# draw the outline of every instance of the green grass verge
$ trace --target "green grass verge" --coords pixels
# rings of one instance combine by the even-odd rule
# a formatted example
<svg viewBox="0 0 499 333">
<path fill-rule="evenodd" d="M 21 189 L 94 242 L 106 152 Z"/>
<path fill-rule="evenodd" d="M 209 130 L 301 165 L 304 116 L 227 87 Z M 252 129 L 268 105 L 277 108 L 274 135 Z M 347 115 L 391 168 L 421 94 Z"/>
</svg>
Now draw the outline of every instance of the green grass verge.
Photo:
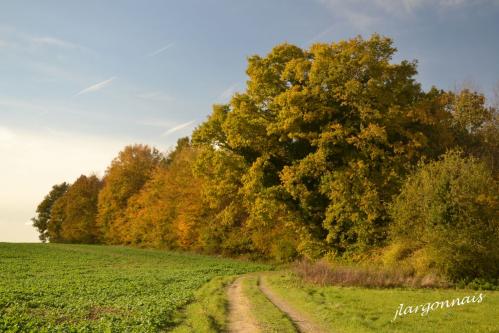
<svg viewBox="0 0 499 333">
<path fill-rule="evenodd" d="M 258 285 L 259 281 L 257 276 L 253 275 L 249 275 L 243 278 L 243 292 L 250 302 L 252 312 L 258 323 L 263 333 L 293 333 L 297 332 L 291 320 L 269 301 L 265 295 L 260 291 Z"/>
<path fill-rule="evenodd" d="M 188 305 L 184 313 L 184 319 L 181 324 L 172 331 L 172 333 L 190 333 L 194 332 L 205 333 L 210 333 L 223 332 L 227 330 L 228 303 L 226 295 L 226 289 L 228 285 L 234 281 L 235 277 L 216 277 L 201 288 L 195 294 L 195 298 L 194 302 Z"/>
<path fill-rule="evenodd" d="M 499 332 L 497 317 L 499 306 L 499 292 L 493 291 L 428 289 L 377 289 L 334 287 L 321 287 L 304 283 L 291 273 L 269 274 L 267 279 L 272 289 L 291 304 L 298 310 L 307 314 L 318 323 L 330 328 L 332 332 L 360 333 L 365 332 L 409 332 L 413 333 L 448 332 Z M 446 308 L 439 308 L 422 316 L 421 311 L 403 316 L 393 321 L 395 312 L 401 303 L 405 306 L 413 306 L 465 297 L 480 294 L 486 295 L 481 303 L 472 303 Z"/>
<path fill-rule="evenodd" d="M 214 285 L 219 282 L 211 279 L 220 276 L 232 276 L 259 270 L 269 270 L 268 266 L 241 261 L 191 254 L 154 250 L 146 250 L 123 247 L 53 244 L 16 244 L 0 243 L 0 332 L 155 332 L 172 330 L 180 321 L 179 312 L 195 299 L 197 290 L 210 281 Z"/>
</svg>

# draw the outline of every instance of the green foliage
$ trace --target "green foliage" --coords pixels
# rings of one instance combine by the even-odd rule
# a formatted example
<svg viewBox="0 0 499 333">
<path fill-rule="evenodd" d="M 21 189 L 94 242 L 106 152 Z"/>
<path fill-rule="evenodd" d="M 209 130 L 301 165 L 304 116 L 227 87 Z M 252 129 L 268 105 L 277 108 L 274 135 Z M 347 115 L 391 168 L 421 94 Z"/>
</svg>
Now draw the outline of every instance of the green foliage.
<svg viewBox="0 0 499 333">
<path fill-rule="evenodd" d="M 152 332 L 170 331 L 184 319 L 183 310 L 188 304 L 199 299 L 197 290 L 214 278 L 231 276 L 257 270 L 266 270 L 267 266 L 239 261 L 196 255 L 152 250 L 140 250 L 122 247 L 58 244 L 0 244 L 0 328 L 1 332 Z M 222 297 L 224 291 L 215 280 L 207 290 Z M 204 293 L 205 301 L 209 301 L 209 293 Z"/>
<path fill-rule="evenodd" d="M 448 152 L 438 161 L 420 165 L 417 171 L 406 180 L 400 193 L 391 205 L 391 215 L 393 219 L 391 230 L 392 238 L 396 241 L 410 244 L 413 260 L 420 261 L 418 271 L 428 270 L 432 269 L 455 280 L 475 277 L 490 278 L 499 275 L 499 239 L 498 200 L 499 192 L 498 185 L 489 168 L 484 164 L 471 157 L 465 158 L 458 152 Z"/>
<path fill-rule="evenodd" d="M 98 195 L 97 223 L 101 243 L 190 250 L 252 258 L 268 258 L 287 263 L 299 257 L 319 258 L 324 256 L 341 261 L 359 261 L 372 258 L 385 247 L 383 261 L 419 272 L 435 269 L 454 278 L 492 275 L 495 271 L 486 261 L 497 263 L 493 257 L 497 225 L 492 208 L 498 201 L 491 193 L 496 190 L 497 169 L 499 153 L 498 109 L 489 106 L 483 94 L 467 89 L 457 92 L 448 92 L 433 88 L 424 92 L 416 79 L 416 62 L 391 61 L 396 52 L 391 39 L 375 34 L 367 39 L 360 37 L 329 44 L 318 43 L 305 50 L 287 43 L 275 46 L 266 56 L 255 55 L 248 58 L 246 90 L 233 95 L 228 105 L 214 105 L 211 115 L 192 134 L 192 140 L 180 138 L 176 148 L 164 155 L 146 145 L 127 146 L 108 168 Z M 51 241 L 94 242 L 95 230 L 82 230 L 92 224 L 94 192 L 75 189 L 71 199 L 57 200 L 59 193 L 50 194 L 40 206 L 35 222 L 44 240 L 49 234 Z M 458 169 L 463 166 L 448 156 L 442 162 L 449 174 L 427 171 L 437 167 L 430 163 L 417 175 L 404 180 L 419 161 L 434 161 L 445 152 L 456 148 L 486 163 L 491 171 L 486 177 L 484 166 Z M 418 241 L 404 244 L 402 233 L 422 235 Z M 440 243 L 445 250 L 441 253 L 427 244 Z M 430 184 L 434 175 L 443 183 L 435 187 Z M 79 207 L 86 212 L 80 218 L 73 214 Z M 475 184 L 491 184 L 484 193 Z M 446 234 L 454 243 L 443 243 Z M 466 263 L 471 263 L 467 269 L 458 272 Z M 402 194 L 390 205 L 403 186 Z M 476 160 L 462 164 L 479 165 Z M 473 260 L 483 255 L 490 259 Z M 452 184 L 454 192 L 446 192 Z M 456 184 L 450 174 L 456 174 Z"/>
<path fill-rule="evenodd" d="M 474 279 L 470 281 L 469 279 L 461 280 L 455 285 L 460 288 L 466 288 L 476 290 L 494 290 L 499 291 L 499 280 L 498 278 L 494 279 L 496 280 L 492 279 L 474 278 Z"/>
<path fill-rule="evenodd" d="M 203 203 L 209 210 L 200 239 L 205 250 L 209 253 L 217 253 L 242 255 L 251 252 L 251 242 L 249 236 L 244 229 L 244 225 L 247 215 L 243 205 L 243 197 L 239 190 L 242 185 L 241 179 L 247 166 L 243 158 L 233 152 L 204 145 L 200 150 L 195 166 L 195 174 L 203 179 L 202 196 Z"/>
<path fill-rule="evenodd" d="M 42 242 L 46 242 L 49 238 L 48 233 L 48 228 L 51 221 L 51 211 L 54 204 L 67 190 L 69 186 L 66 182 L 53 186 L 50 192 L 45 197 L 43 201 L 37 206 L 36 213 L 36 217 L 32 218 L 33 226 L 36 227 L 39 233 L 39 237 Z"/>
<path fill-rule="evenodd" d="M 491 120 L 493 112 L 493 109 L 485 105 L 485 96 L 477 92 L 471 91 L 468 89 L 464 89 L 457 93 L 449 93 L 451 111 L 453 118 L 453 127 L 458 130 L 467 132 L 471 134 L 476 133 L 487 122 Z"/>
<path fill-rule="evenodd" d="M 480 158 L 488 163 L 490 167 L 497 171 L 499 160 L 499 116 L 498 109 L 493 107 L 487 106 L 485 96 L 477 92 L 464 89 L 457 93 L 448 93 L 447 96 L 448 101 L 447 108 L 452 116 L 451 124 L 451 128 L 460 147 L 466 152 Z"/>
<path fill-rule="evenodd" d="M 395 50 L 390 39 L 374 35 L 369 39 L 356 38 L 331 44 L 315 44 L 308 51 L 289 44 L 278 45 L 265 57 L 255 56 L 249 57 L 247 73 L 249 77 L 246 91 L 234 95 L 229 105 L 215 107 L 211 116 L 193 134 L 193 144 L 208 148 L 210 159 L 225 159 L 222 168 L 209 168 L 205 190 L 208 200 L 222 202 L 224 217 L 228 211 L 230 223 L 251 234 L 251 248 L 274 258 L 292 258 L 294 253 L 321 255 L 327 252 L 339 255 L 360 253 L 385 241 L 388 221 L 385 204 L 397 190 L 409 166 L 424 156 L 435 157 L 443 149 L 432 142 L 452 144 L 450 129 L 443 130 L 450 115 L 445 109 L 444 93 L 433 90 L 425 94 L 414 79 L 416 64 L 404 61 L 396 65 L 390 62 Z M 288 242 L 278 249 L 268 240 L 271 236 Z M 228 174 L 238 175 L 232 181 Z M 214 222 L 221 224 L 221 215 Z M 221 183 L 226 189 L 220 191 Z"/>
</svg>

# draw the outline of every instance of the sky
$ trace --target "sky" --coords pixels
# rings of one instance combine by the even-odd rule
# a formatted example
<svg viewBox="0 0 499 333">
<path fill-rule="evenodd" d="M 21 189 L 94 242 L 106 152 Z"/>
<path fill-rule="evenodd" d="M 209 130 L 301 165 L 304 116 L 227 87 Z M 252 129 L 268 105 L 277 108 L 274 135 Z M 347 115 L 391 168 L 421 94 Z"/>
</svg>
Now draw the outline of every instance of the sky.
<svg viewBox="0 0 499 333">
<path fill-rule="evenodd" d="M 247 57 L 254 54 L 266 55 L 276 44 L 287 42 L 306 48 L 317 42 L 332 42 L 361 35 L 367 38 L 374 32 L 391 37 L 398 51 L 392 61 L 418 60 L 418 80 L 426 90 L 432 86 L 452 90 L 467 81 L 488 95 L 499 80 L 499 0 L 221 0 L 133 1 L 127 0 L 43 1 L 0 1 L 0 242 L 38 242 L 37 232 L 30 224 L 37 205 L 56 183 L 73 182 L 79 175 L 94 173 L 102 177 L 110 162 L 125 145 L 144 142 L 166 152 L 174 146 L 177 139 L 187 135 L 208 116 L 214 103 L 226 103 L 233 93 L 245 89 Z"/>
</svg>

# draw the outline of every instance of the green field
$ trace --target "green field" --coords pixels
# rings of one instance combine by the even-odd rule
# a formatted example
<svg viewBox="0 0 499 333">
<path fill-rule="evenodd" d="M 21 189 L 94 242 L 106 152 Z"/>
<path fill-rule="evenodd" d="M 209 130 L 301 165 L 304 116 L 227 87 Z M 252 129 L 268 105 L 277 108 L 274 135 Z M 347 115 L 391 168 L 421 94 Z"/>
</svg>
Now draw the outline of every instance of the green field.
<svg viewBox="0 0 499 333">
<path fill-rule="evenodd" d="M 242 282 L 242 294 L 236 301 L 245 300 L 249 304 L 250 314 L 262 332 L 290 333 L 297 332 L 296 319 L 268 297 L 261 288 L 262 283 L 298 314 L 326 332 L 360 333 L 365 332 L 405 332 L 418 333 L 441 332 L 499 332 L 499 326 L 495 324 L 499 307 L 499 292 L 466 290 L 420 289 L 381 289 L 322 287 L 305 283 L 288 271 L 266 273 L 271 267 L 266 265 L 214 257 L 164 251 L 105 246 L 50 244 L 0 244 L 0 332 L 142 332 L 207 333 L 226 332 L 230 326 L 228 287 L 234 281 Z M 483 301 L 432 311 L 422 317 L 421 313 L 409 314 L 392 321 L 394 314 L 400 303 L 411 306 L 475 295 L 483 293 Z M 236 279 L 236 277 L 250 272 L 255 272 Z"/>
<path fill-rule="evenodd" d="M 52 244 L 12 244 L 0 243 L 0 332 L 149 332 L 168 331 L 184 320 L 184 307 L 193 300 L 198 289 L 217 276 L 231 276 L 269 268 L 262 265 L 227 259 L 154 250 L 145 250 L 120 247 Z"/>
</svg>

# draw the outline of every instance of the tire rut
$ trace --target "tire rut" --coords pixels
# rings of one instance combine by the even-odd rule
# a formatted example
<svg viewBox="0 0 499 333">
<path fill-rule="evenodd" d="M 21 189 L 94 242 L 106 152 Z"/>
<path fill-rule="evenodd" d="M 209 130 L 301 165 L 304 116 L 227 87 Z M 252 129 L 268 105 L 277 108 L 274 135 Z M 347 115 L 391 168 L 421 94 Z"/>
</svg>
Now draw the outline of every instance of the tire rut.
<svg viewBox="0 0 499 333">
<path fill-rule="evenodd" d="M 259 288 L 262 293 L 281 311 L 290 318 L 299 332 L 304 333 L 329 333 L 317 325 L 306 316 L 298 311 L 269 288 L 264 276 L 260 276 L 259 281 Z"/>
<path fill-rule="evenodd" d="M 254 333 L 261 332 L 257 322 L 252 314 L 250 302 L 244 294 L 242 290 L 242 282 L 245 277 L 238 277 L 228 288 L 227 296 L 229 303 L 229 320 L 228 329 L 230 333 Z"/>
</svg>

